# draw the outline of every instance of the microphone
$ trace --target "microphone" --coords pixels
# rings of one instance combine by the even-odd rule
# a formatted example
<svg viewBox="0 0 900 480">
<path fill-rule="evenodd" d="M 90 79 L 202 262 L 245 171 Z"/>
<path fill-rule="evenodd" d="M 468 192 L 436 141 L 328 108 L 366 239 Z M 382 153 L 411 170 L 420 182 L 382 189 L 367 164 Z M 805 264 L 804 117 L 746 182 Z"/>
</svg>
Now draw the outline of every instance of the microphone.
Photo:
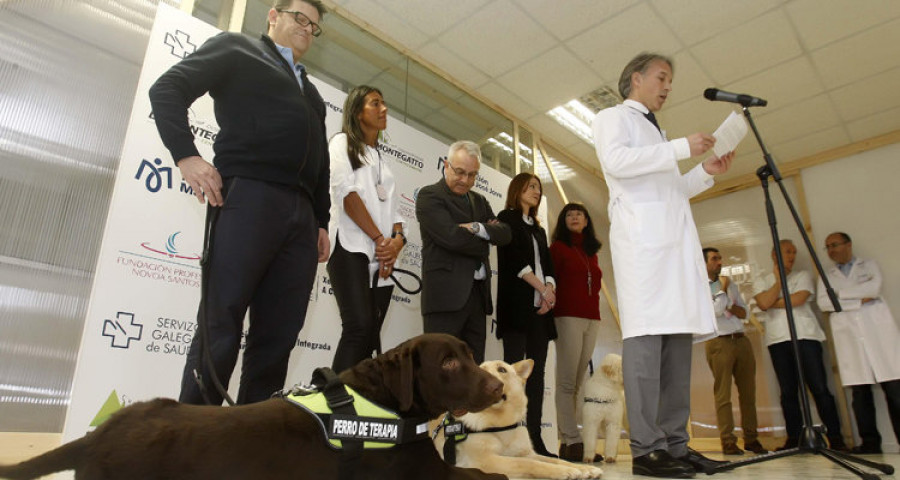
<svg viewBox="0 0 900 480">
<path fill-rule="evenodd" d="M 709 88 L 704 91 L 704 97 L 711 101 L 721 101 L 741 104 L 742 106 L 747 107 L 758 106 L 763 107 L 767 106 L 767 101 L 763 99 L 744 94 L 731 93 L 714 88 Z"/>
</svg>

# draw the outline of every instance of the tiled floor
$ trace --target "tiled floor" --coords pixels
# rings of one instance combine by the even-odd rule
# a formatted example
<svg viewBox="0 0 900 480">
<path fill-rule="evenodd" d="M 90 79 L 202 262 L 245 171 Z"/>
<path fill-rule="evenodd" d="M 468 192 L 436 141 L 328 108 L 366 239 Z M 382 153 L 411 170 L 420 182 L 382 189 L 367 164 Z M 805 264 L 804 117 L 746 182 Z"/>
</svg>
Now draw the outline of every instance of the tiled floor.
<svg viewBox="0 0 900 480">
<path fill-rule="evenodd" d="M 726 479 L 741 480 L 750 479 L 787 480 L 804 479 L 802 480 L 839 479 L 851 480 L 860 478 L 822 455 L 805 453 L 789 457 L 778 458 L 768 461 L 740 467 L 734 470 L 715 474 L 710 480 Z M 617 462 L 612 464 L 598 464 L 604 471 L 603 480 L 645 479 L 651 478 L 631 475 L 631 458 L 626 455 L 620 455 Z M 900 469 L 900 454 L 886 454 L 882 455 L 866 455 L 861 457 L 876 462 L 891 464 L 896 469 Z M 881 478 L 887 479 L 900 478 L 900 474 L 888 475 L 881 474 L 877 470 L 866 470 L 875 473 L 879 473 Z M 703 452 L 711 458 L 724 459 L 720 454 Z M 744 457 L 728 456 L 728 460 L 750 458 L 748 454 Z M 696 479 L 704 479 L 706 475 L 698 474 Z"/>
</svg>

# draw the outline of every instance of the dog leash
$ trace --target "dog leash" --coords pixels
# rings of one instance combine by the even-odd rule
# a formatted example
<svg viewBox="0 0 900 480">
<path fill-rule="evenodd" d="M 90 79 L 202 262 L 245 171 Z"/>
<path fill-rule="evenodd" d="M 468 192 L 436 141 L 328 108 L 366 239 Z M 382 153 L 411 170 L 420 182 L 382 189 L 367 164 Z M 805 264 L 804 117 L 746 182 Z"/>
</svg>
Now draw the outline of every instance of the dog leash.
<svg viewBox="0 0 900 480">
<path fill-rule="evenodd" d="M 204 250 L 200 261 L 201 269 L 201 297 L 198 315 L 198 327 L 200 336 L 199 340 L 203 359 L 201 364 L 205 364 L 214 387 L 230 406 L 234 406 L 235 402 L 230 396 L 218 377 L 212 357 L 209 345 L 209 335 L 207 313 L 207 302 L 209 283 L 210 260 L 213 249 L 213 233 L 221 208 L 208 205 L 208 209 L 204 232 Z M 202 365 L 192 372 L 202 396 L 207 404 L 212 404 L 208 394 L 208 389 L 203 379 Z M 223 185 L 222 194 L 227 197 L 227 187 Z"/>
</svg>

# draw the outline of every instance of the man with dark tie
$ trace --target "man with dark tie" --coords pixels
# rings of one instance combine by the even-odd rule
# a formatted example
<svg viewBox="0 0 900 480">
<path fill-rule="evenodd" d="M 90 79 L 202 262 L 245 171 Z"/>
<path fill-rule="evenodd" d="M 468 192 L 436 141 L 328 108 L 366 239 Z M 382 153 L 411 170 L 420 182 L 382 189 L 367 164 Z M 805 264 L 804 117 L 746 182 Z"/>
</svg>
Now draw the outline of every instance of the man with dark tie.
<svg viewBox="0 0 900 480">
<path fill-rule="evenodd" d="M 330 165 L 325 130 L 325 105 L 315 86 L 308 79 L 300 60 L 322 30 L 318 25 L 325 10 L 320 0 L 276 0 L 267 15 L 268 32 L 257 39 L 234 33 L 222 33 L 210 39 L 195 52 L 165 72 L 150 89 L 151 104 L 160 137 L 199 201 L 209 201 L 208 221 L 211 249 L 204 277 L 208 290 L 201 304 L 207 322 L 207 342 L 216 375 L 226 388 L 237 360 L 247 309 L 251 312 L 236 403 L 263 401 L 284 387 L 289 357 L 303 325 L 318 263 L 326 261 L 330 250 L 327 229 L 330 205 L 329 186 Z M 212 165 L 199 156 L 188 120 L 188 107 L 207 91 L 212 96 L 220 130 L 214 144 L 215 155 Z M 203 392 L 194 378 L 197 373 L 208 387 L 212 382 L 200 348 L 202 335 L 196 335 L 187 356 L 179 400 L 183 402 L 221 404 L 222 396 L 213 388 Z"/>
<path fill-rule="evenodd" d="M 634 474 L 662 477 L 688 478 L 715 465 L 687 446 L 689 437 L 686 428 L 689 415 L 692 335 L 712 337 L 715 333 L 715 319 L 699 237 L 691 213 L 689 198 L 712 186 L 713 176 L 728 171 L 734 152 L 719 157 L 711 156 L 681 175 L 678 161 L 702 154 L 713 146 L 715 138 L 708 134 L 696 133 L 669 141 L 657 124 L 654 113 L 662 107 L 672 89 L 674 71 L 671 59 L 658 54 L 642 53 L 631 60 L 623 70 L 617 87 L 625 102 L 599 112 L 593 121 L 594 143 L 609 191 L 610 242 L 623 336 L 623 373 L 631 440 Z"/>
<path fill-rule="evenodd" d="M 416 199 L 416 216 L 419 223 L 423 245 L 422 288 L 421 306 L 425 333 L 448 333 L 466 342 L 472 350 L 476 362 L 481 363 L 484 359 L 486 331 L 486 316 L 494 312 L 490 288 L 491 269 L 488 260 L 491 245 L 506 245 L 512 240 L 509 226 L 498 221 L 485 197 L 471 190 L 477 177 L 481 160 L 481 152 L 478 145 L 470 141 L 457 141 L 450 146 L 443 172 L 443 178 L 434 184 L 421 188 Z"/>
</svg>

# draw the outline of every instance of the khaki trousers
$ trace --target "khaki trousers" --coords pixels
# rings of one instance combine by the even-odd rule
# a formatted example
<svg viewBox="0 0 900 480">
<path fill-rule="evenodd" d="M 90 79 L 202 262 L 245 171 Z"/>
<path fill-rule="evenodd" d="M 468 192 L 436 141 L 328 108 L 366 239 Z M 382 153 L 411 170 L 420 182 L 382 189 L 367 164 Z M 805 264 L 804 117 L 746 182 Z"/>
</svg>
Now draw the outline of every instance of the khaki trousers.
<svg viewBox="0 0 900 480">
<path fill-rule="evenodd" d="M 714 377 L 714 394 L 718 427 L 722 444 L 736 444 L 736 437 L 733 432 L 735 424 L 732 411 L 732 376 L 738 391 L 740 412 L 745 444 L 757 440 L 757 415 L 755 405 L 756 388 L 755 383 L 755 374 L 756 366 L 751 343 L 746 336 L 735 337 L 729 336 L 721 336 L 706 342 L 706 354 L 708 363 Z"/>
</svg>

